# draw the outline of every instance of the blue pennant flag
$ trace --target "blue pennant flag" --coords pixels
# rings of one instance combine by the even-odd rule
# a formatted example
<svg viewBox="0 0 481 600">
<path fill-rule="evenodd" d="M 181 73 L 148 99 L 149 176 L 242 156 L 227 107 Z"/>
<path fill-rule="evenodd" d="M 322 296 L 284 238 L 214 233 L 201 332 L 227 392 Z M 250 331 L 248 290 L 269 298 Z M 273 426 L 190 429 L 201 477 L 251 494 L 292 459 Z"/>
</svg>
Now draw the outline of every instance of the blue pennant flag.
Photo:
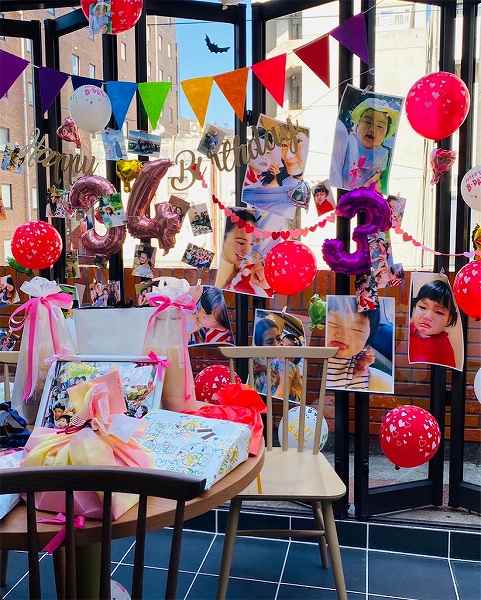
<svg viewBox="0 0 481 600">
<path fill-rule="evenodd" d="M 121 129 L 123 125 L 133 97 L 137 89 L 137 83 L 118 81 L 109 81 L 104 83 L 104 89 L 110 99 L 112 107 L 112 112 L 117 129 Z"/>
<path fill-rule="evenodd" d="M 92 85 L 96 86 L 100 88 L 102 87 L 103 81 L 97 79 L 75 75 L 71 75 L 72 85 L 74 90 L 82 86 L 87 85 Z"/>
</svg>

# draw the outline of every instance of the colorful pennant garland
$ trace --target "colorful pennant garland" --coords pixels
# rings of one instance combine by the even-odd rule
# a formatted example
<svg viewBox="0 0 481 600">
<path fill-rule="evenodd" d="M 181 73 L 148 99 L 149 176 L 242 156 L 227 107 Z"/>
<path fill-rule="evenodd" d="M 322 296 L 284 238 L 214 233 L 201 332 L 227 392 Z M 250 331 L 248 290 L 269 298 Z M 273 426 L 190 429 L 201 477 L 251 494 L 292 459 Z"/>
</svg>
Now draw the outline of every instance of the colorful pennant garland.
<svg viewBox="0 0 481 600">
<path fill-rule="evenodd" d="M 121 129 L 123 125 L 133 97 L 135 95 L 137 88 L 137 84 L 131 82 L 119 81 L 108 81 L 104 83 L 104 90 L 109 97 L 112 108 L 112 112 L 117 129 Z"/>
<path fill-rule="evenodd" d="M 330 84 L 330 67 L 329 44 L 329 34 L 325 35 L 293 51 L 303 63 L 304 62 L 329 88 Z"/>
<path fill-rule="evenodd" d="M 278 105 L 282 107 L 284 103 L 286 72 L 286 68 L 287 54 L 285 53 L 259 62 L 252 65 L 252 72 L 271 95 Z"/>
<path fill-rule="evenodd" d="M 207 111 L 214 79 L 213 76 L 199 77 L 181 81 L 182 88 L 189 103 L 202 128 L 204 126 L 205 118 Z"/>
<path fill-rule="evenodd" d="M 366 23 L 366 19 L 364 13 L 360 13 L 348 19 L 328 33 L 333 37 L 342 45 L 355 54 L 365 63 L 369 65 L 369 57 L 368 40 Z"/>
<path fill-rule="evenodd" d="M 137 85 L 140 96 L 149 120 L 151 125 L 152 129 L 156 128 L 167 96 L 172 86 L 171 82 L 145 82 L 137 84 Z"/>
<path fill-rule="evenodd" d="M 102 80 L 97 79 L 93 78 L 75 75 L 72 74 L 71 77 L 73 89 L 75 90 L 79 87 L 86 85 L 93 85 L 97 87 L 101 88 L 103 83 Z"/>
<path fill-rule="evenodd" d="M 0 71 L 1 75 L 0 84 L 0 99 L 4 96 L 29 64 L 29 62 L 15 55 L 0 49 Z"/>
<path fill-rule="evenodd" d="M 225 73 L 215 76 L 214 80 L 240 120 L 244 120 L 245 107 L 247 87 L 248 71 L 247 66 L 230 72 Z"/>
<path fill-rule="evenodd" d="M 69 78 L 68 74 L 46 67 L 39 67 L 38 72 L 40 99 L 41 111 L 43 115 L 51 106 L 64 85 Z"/>
</svg>

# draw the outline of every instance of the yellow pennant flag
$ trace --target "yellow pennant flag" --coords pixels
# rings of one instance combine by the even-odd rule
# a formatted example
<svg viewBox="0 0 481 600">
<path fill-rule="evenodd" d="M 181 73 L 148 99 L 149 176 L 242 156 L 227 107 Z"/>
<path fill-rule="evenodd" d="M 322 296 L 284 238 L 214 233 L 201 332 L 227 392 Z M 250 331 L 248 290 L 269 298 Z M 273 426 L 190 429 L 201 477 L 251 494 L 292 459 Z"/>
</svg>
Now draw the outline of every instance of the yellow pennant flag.
<svg viewBox="0 0 481 600">
<path fill-rule="evenodd" d="M 244 120 L 245 105 L 246 97 L 246 90 L 248 75 L 248 68 L 246 67 L 218 75 L 213 78 L 240 120 Z"/>
<path fill-rule="evenodd" d="M 187 99 L 201 126 L 203 127 L 208 106 L 213 82 L 213 76 L 205 76 L 181 81 L 181 85 Z"/>
</svg>

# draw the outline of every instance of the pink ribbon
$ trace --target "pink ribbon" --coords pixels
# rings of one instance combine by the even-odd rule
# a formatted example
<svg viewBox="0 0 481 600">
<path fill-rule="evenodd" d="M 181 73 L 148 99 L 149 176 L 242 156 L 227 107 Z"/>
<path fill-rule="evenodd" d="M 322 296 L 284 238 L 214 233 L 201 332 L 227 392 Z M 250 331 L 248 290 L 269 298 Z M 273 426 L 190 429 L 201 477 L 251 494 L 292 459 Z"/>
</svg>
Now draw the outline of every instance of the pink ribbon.
<svg viewBox="0 0 481 600">
<path fill-rule="evenodd" d="M 39 518 L 37 523 L 56 524 L 62 524 L 64 525 L 45 546 L 41 551 L 51 554 L 61 546 L 65 539 L 66 533 L 66 529 L 65 525 L 66 521 L 66 516 L 62 513 L 58 513 L 56 516 Z M 80 515 L 74 517 L 73 522 L 74 528 L 79 529 L 84 529 L 86 518 Z"/>
<path fill-rule="evenodd" d="M 151 296 L 149 299 L 149 305 L 157 308 L 149 319 L 147 329 L 147 340 L 152 336 L 156 319 L 161 313 L 171 307 L 178 309 L 180 313 L 183 339 L 184 349 L 184 364 L 187 365 L 189 361 L 188 338 L 186 315 L 187 311 L 193 313 L 197 305 L 189 294 L 184 294 L 173 300 L 166 296 L 161 295 Z M 184 399 L 189 400 L 191 395 L 188 393 L 189 381 L 187 368 L 184 368 Z"/>
<path fill-rule="evenodd" d="M 156 380 L 162 381 L 165 371 L 165 369 L 170 365 L 169 361 L 158 356 L 155 352 L 152 351 L 147 355 L 149 360 L 146 360 L 138 363 L 137 366 L 146 366 L 151 364 L 156 365 Z"/>
<path fill-rule="evenodd" d="M 26 401 L 31 397 L 36 384 L 38 372 L 38 364 L 35 352 L 37 327 L 38 311 L 40 305 L 44 306 L 48 311 L 49 325 L 55 355 L 56 354 L 62 354 L 64 349 L 62 347 L 58 337 L 56 328 L 54 324 L 54 315 L 53 311 L 54 307 L 64 309 L 71 309 L 73 302 L 71 296 L 65 293 L 55 293 L 42 297 L 33 297 L 13 312 L 10 317 L 9 322 L 10 330 L 15 332 L 23 329 L 25 323 L 29 318 L 29 335 L 27 343 L 27 353 L 28 357 L 26 378 L 23 396 L 23 400 Z M 15 318 L 23 313 L 23 318 Z M 35 378 L 34 375 L 34 360 L 35 362 Z"/>
</svg>

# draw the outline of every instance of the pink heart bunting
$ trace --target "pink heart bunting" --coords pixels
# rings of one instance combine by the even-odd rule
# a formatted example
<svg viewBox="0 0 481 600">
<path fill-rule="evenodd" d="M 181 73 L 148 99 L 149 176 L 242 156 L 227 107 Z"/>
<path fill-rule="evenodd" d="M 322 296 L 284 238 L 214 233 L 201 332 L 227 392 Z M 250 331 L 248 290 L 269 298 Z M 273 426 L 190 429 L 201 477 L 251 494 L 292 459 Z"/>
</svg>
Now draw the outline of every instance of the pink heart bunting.
<svg viewBox="0 0 481 600">
<path fill-rule="evenodd" d="M 231 217 L 231 221 L 234 223 L 239 223 L 240 219 L 240 217 L 235 214 L 234 213 Z"/>
</svg>

